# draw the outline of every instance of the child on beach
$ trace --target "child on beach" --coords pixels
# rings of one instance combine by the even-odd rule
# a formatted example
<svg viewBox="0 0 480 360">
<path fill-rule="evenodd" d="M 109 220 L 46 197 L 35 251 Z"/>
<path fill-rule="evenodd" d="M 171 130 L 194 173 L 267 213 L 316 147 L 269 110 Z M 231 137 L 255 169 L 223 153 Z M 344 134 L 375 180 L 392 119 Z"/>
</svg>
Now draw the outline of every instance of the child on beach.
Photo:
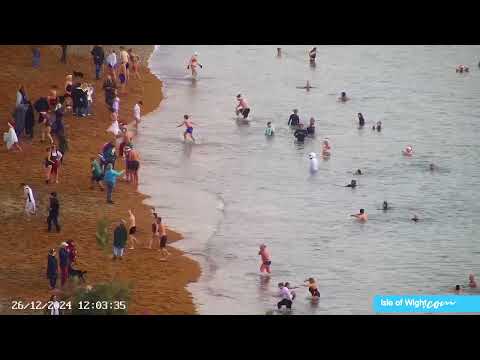
<svg viewBox="0 0 480 360">
<path fill-rule="evenodd" d="M 261 246 L 260 244 L 260 250 L 258 254 L 259 256 L 260 254 L 262 263 L 260 268 L 260 272 L 262 273 L 266 273 L 270 274 L 271 272 L 270 266 L 271 264 L 270 255 L 266 248 L 266 244 L 262 244 Z"/>
</svg>

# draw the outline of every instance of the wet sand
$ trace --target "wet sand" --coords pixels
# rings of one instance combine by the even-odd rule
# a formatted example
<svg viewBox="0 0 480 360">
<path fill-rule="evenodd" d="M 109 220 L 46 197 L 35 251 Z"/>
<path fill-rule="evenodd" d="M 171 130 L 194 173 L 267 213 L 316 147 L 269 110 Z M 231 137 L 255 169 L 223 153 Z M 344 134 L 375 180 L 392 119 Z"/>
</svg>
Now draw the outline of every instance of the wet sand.
<svg viewBox="0 0 480 360">
<path fill-rule="evenodd" d="M 14 107 L 18 84 L 24 84 L 29 98 L 33 102 L 41 96 L 46 96 L 51 85 L 57 85 L 59 89 L 64 89 L 65 75 L 75 70 L 85 73 L 85 80 L 95 85 L 94 116 L 83 118 L 73 117 L 69 112 L 64 118 L 65 130 L 70 145 L 60 172 L 59 184 L 45 184 L 43 164 L 47 143 L 40 143 L 40 125 L 35 123 L 33 142 L 21 136 L 20 143 L 24 152 L 7 152 L 3 143 L 0 152 L 0 161 L 2 165 L 2 186 L 0 190 L 0 217 L 2 223 L 0 261 L 0 314 L 21 313 L 10 310 L 12 300 L 33 301 L 47 301 L 51 294 L 46 277 L 47 254 L 49 248 L 58 248 L 61 242 L 71 239 L 76 242 L 78 253 L 77 268 L 88 271 L 86 278 L 89 285 L 116 279 L 129 282 L 133 285 L 132 298 L 129 304 L 129 314 L 196 314 L 191 294 L 185 288 L 188 283 L 197 280 L 200 274 L 199 264 L 185 256 L 182 252 L 169 246 L 171 254 L 167 262 L 160 261 L 160 251 L 143 249 L 127 250 L 123 260 L 112 262 L 112 251 L 105 252 L 97 244 L 95 235 L 98 218 L 107 217 L 112 223 L 111 232 L 121 218 L 128 219 L 127 209 L 132 209 L 136 215 L 137 227 L 137 238 L 141 244 L 150 238 L 152 217 L 150 208 L 142 203 L 146 196 L 139 193 L 133 186 L 119 179 L 113 194 L 114 205 L 107 205 L 105 192 L 90 189 L 90 157 L 97 154 L 104 143 L 112 139 L 111 134 L 106 132 L 110 122 L 109 113 L 104 102 L 104 95 L 101 88 L 103 80 L 95 81 L 92 60 L 88 54 L 90 47 L 76 46 L 69 51 L 67 65 L 59 62 L 59 47 L 43 46 L 40 69 L 31 68 L 31 51 L 29 46 L 0 46 L 0 89 L 1 133 L 5 132 Z M 128 95 L 120 95 L 120 122 L 131 122 L 133 104 L 139 99 L 143 100 L 142 116 L 158 107 L 162 99 L 161 82 L 145 67 L 141 67 L 142 81 L 132 79 L 127 86 Z M 48 233 L 46 221 L 49 194 L 56 190 L 60 203 L 60 222 L 62 229 L 60 233 Z M 28 220 L 24 214 L 24 206 L 22 182 L 27 183 L 33 190 L 37 204 L 37 215 Z M 145 63 L 154 46 L 132 46 Z M 182 239 L 181 234 L 168 230 L 169 242 Z M 119 159 L 116 163 L 116 169 L 124 169 L 124 162 Z"/>
</svg>

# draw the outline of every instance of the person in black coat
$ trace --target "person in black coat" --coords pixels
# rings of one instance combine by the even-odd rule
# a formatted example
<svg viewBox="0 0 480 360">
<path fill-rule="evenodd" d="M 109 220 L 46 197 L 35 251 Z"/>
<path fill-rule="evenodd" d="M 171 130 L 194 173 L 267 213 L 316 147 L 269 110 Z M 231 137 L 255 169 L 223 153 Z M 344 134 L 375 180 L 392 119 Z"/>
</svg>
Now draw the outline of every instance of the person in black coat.
<svg viewBox="0 0 480 360">
<path fill-rule="evenodd" d="M 76 83 L 72 91 L 73 113 L 74 115 L 79 116 L 86 117 L 86 113 L 88 102 L 88 98 L 86 92 L 82 90 L 81 85 L 80 83 Z"/>
<path fill-rule="evenodd" d="M 33 138 L 34 133 L 33 129 L 35 124 L 34 117 L 34 109 L 30 101 L 27 102 L 28 106 L 28 107 L 27 111 L 25 115 L 25 133 L 31 138 Z"/>
<path fill-rule="evenodd" d="M 106 80 L 105 80 L 102 88 L 104 89 L 105 93 L 105 101 L 107 105 L 111 108 L 113 104 L 113 101 L 115 97 L 115 91 L 117 87 L 115 80 L 112 79 L 111 75 L 108 75 Z"/>
<path fill-rule="evenodd" d="M 60 231 L 60 227 L 58 223 L 59 209 L 60 206 L 58 201 L 56 192 L 52 192 L 50 198 L 49 210 L 49 214 L 47 220 L 48 227 L 48 231 L 49 233 L 52 229 L 52 222 L 55 226 L 58 233 Z"/>
<path fill-rule="evenodd" d="M 48 255 L 47 272 L 46 274 L 50 284 L 50 289 L 55 289 L 58 275 L 58 262 L 55 256 L 55 249 L 50 249 Z"/>
<path fill-rule="evenodd" d="M 59 252 L 59 260 L 61 272 L 61 286 L 63 286 L 67 280 L 68 278 L 68 270 L 70 266 L 70 258 L 68 250 L 68 244 L 64 241 L 61 245 Z"/>
<path fill-rule="evenodd" d="M 95 67 L 95 72 L 96 80 L 100 80 L 100 73 L 102 69 L 105 59 L 105 55 L 104 51 L 102 47 L 98 45 L 95 45 L 91 52 L 91 53 Z"/>
</svg>

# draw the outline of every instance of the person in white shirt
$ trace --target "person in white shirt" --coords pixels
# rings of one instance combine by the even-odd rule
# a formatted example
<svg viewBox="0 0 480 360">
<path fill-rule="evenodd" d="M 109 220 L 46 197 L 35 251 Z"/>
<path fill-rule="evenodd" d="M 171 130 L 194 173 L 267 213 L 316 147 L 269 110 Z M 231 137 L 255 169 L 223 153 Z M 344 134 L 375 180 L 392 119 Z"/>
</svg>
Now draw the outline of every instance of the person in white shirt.
<svg viewBox="0 0 480 360">
<path fill-rule="evenodd" d="M 35 215 L 36 211 L 36 207 L 35 200 L 33 194 L 33 193 L 30 187 L 24 183 L 20 185 L 23 186 L 24 192 L 24 199 L 26 200 L 25 205 L 25 212 L 27 216 L 34 215 Z"/>
<path fill-rule="evenodd" d="M 110 73 L 113 79 L 116 79 L 116 75 L 115 71 L 117 64 L 117 56 L 114 50 L 112 50 L 107 57 L 106 60 Z"/>
<path fill-rule="evenodd" d="M 143 103 L 140 99 L 135 105 L 133 109 L 133 114 L 135 122 L 135 126 L 137 129 L 139 122 L 140 124 L 141 116 L 141 107 L 139 106 L 143 106 Z"/>
<path fill-rule="evenodd" d="M 286 306 L 287 309 L 291 309 L 292 305 L 293 297 L 289 288 L 283 283 L 279 283 L 278 286 L 280 290 L 280 295 L 282 298 L 282 300 L 276 304 L 279 310 L 283 307 L 281 306 Z"/>
</svg>

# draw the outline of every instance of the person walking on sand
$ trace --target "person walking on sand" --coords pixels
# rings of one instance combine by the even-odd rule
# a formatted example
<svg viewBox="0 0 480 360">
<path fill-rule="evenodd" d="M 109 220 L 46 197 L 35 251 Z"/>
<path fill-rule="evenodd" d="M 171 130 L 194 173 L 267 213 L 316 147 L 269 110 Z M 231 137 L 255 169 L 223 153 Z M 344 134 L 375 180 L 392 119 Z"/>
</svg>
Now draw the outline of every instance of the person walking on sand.
<svg viewBox="0 0 480 360">
<path fill-rule="evenodd" d="M 13 147 L 15 147 L 18 151 L 22 151 L 22 148 L 20 147 L 18 138 L 13 125 L 9 122 L 8 123 L 8 132 L 4 133 L 3 138 L 4 141 L 8 150 L 9 150 Z"/>
<path fill-rule="evenodd" d="M 123 170 L 119 172 L 114 170 L 112 165 L 110 162 L 107 166 L 107 170 L 105 171 L 104 180 L 105 184 L 107 188 L 107 203 L 111 204 L 115 204 L 112 200 L 112 193 L 115 186 L 117 177 L 122 175 L 125 171 Z"/>
<path fill-rule="evenodd" d="M 162 223 L 162 219 L 163 218 L 159 217 L 155 220 L 157 220 L 159 235 L 160 235 L 159 250 L 162 254 L 162 256 L 161 260 L 166 260 L 166 259 L 170 254 L 166 248 L 167 240 L 167 235 L 166 228 L 164 223 Z"/>
<path fill-rule="evenodd" d="M 113 106 L 113 102 L 114 98 L 115 98 L 117 85 L 116 82 L 113 77 L 109 74 L 104 82 L 102 87 L 104 91 L 105 95 L 105 101 L 106 105 L 110 108 Z"/>
<path fill-rule="evenodd" d="M 129 209 L 128 211 L 130 224 L 129 229 L 129 235 L 130 245 L 129 249 L 133 250 L 137 244 L 137 240 L 135 236 L 134 235 L 136 232 L 136 226 L 135 217 L 132 211 Z"/>
<path fill-rule="evenodd" d="M 47 270 L 46 274 L 47 278 L 49 281 L 50 290 L 56 289 L 56 285 L 58 276 L 58 262 L 55 255 L 56 255 L 55 249 L 51 249 L 48 253 Z"/>
<path fill-rule="evenodd" d="M 260 250 L 258 254 L 259 256 L 260 254 L 262 263 L 260 267 L 260 272 L 263 273 L 261 274 L 266 273 L 270 274 L 271 272 L 270 265 L 271 267 L 271 262 L 270 255 L 266 248 L 266 244 L 262 244 L 261 246 L 260 244 Z"/>
<path fill-rule="evenodd" d="M 91 51 L 91 53 L 93 60 L 95 68 L 95 76 L 96 80 L 100 80 L 100 74 L 102 70 L 105 59 L 105 54 L 103 48 L 99 45 L 95 45 Z"/>
<path fill-rule="evenodd" d="M 68 240 L 67 243 L 67 248 L 69 255 L 69 264 L 71 269 L 71 265 L 76 263 L 77 256 L 78 254 L 76 246 L 74 241 L 72 240 Z"/>
<path fill-rule="evenodd" d="M 63 287 L 68 278 L 68 271 L 70 263 L 69 254 L 67 249 L 68 245 L 66 242 L 62 242 L 59 252 L 59 259 L 61 274 L 61 286 Z"/>
<path fill-rule="evenodd" d="M 120 46 L 120 53 L 121 65 L 123 68 L 123 69 L 125 76 L 125 82 L 128 82 L 129 78 L 130 57 L 128 52 L 126 51 L 124 46 Z"/>
<path fill-rule="evenodd" d="M 131 70 L 134 75 L 135 75 L 136 79 L 142 80 L 139 72 L 139 66 L 140 60 L 139 56 L 135 53 L 134 54 L 133 49 L 129 49 L 128 51 L 130 59 L 131 65 L 132 63 L 132 68 Z"/>
<path fill-rule="evenodd" d="M 119 225 L 115 228 L 114 232 L 113 249 L 113 260 L 117 259 L 122 260 L 123 255 L 125 247 L 127 243 L 127 239 L 128 237 L 126 227 L 125 228 L 126 221 L 122 219 L 119 223 Z"/>
<path fill-rule="evenodd" d="M 152 215 L 153 216 L 152 229 L 152 235 L 149 242 L 148 249 L 152 249 L 152 244 L 157 241 L 157 238 L 159 238 L 159 227 L 157 222 L 158 216 L 157 212 L 156 214 L 154 207 Z"/>
<path fill-rule="evenodd" d="M 52 228 L 52 222 L 55 226 L 57 232 L 60 232 L 60 227 L 58 223 L 59 210 L 60 206 L 59 202 L 57 198 L 57 193 L 55 192 L 50 193 L 49 206 L 48 210 L 49 212 L 47 220 L 48 228 L 48 232 L 51 232 Z"/>
<path fill-rule="evenodd" d="M 141 106 L 143 106 L 143 103 L 140 99 L 135 105 L 133 109 L 133 115 L 135 122 L 135 128 L 138 128 L 138 124 L 140 123 L 141 119 Z"/>
<path fill-rule="evenodd" d="M 130 178 L 133 185 L 138 186 L 139 182 L 138 176 L 138 172 L 140 165 L 140 157 L 138 152 L 135 148 L 131 148 L 131 149 L 128 154 L 128 170 L 130 174 Z"/>
<path fill-rule="evenodd" d="M 22 186 L 24 191 L 25 207 L 25 212 L 28 217 L 31 215 L 35 215 L 36 213 L 36 205 L 32 190 L 29 186 L 22 182 L 21 186 Z"/>
<path fill-rule="evenodd" d="M 104 188 L 104 187 L 102 183 L 103 177 L 103 175 L 101 167 L 99 162 L 97 158 L 93 157 L 90 158 L 91 162 L 91 185 L 90 189 L 94 190 L 94 187 L 95 181 L 103 192 Z"/>
</svg>

